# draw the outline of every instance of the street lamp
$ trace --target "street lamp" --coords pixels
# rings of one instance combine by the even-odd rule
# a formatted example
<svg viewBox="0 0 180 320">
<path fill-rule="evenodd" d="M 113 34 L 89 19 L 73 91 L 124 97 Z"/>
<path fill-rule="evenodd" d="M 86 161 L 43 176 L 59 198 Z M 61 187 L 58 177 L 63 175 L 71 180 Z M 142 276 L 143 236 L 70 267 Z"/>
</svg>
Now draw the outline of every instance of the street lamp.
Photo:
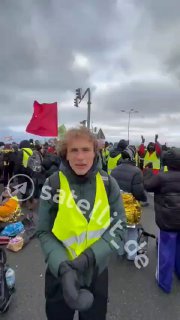
<svg viewBox="0 0 180 320">
<path fill-rule="evenodd" d="M 131 109 L 127 111 L 125 110 L 120 110 L 120 111 L 128 114 L 128 144 L 129 142 L 129 138 L 130 124 L 131 113 L 137 113 L 140 111 L 134 110 L 132 107 Z"/>
</svg>

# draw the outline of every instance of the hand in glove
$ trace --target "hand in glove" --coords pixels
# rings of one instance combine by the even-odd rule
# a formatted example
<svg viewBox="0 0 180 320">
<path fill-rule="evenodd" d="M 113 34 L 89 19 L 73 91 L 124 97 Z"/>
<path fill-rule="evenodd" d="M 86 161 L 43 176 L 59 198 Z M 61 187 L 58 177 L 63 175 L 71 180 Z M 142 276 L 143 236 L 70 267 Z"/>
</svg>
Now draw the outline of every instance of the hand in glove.
<svg viewBox="0 0 180 320">
<path fill-rule="evenodd" d="M 61 278 L 63 296 L 66 303 L 71 309 L 75 310 L 82 311 L 86 310 L 90 308 L 94 300 L 94 298 L 91 292 L 85 289 L 80 289 L 77 272 L 69 265 L 70 261 L 65 261 L 60 264 L 59 271 L 59 275 Z"/>
<path fill-rule="evenodd" d="M 156 134 L 155 137 L 155 142 L 157 142 L 158 138 L 158 134 Z"/>
<path fill-rule="evenodd" d="M 142 141 L 143 145 L 145 141 L 145 138 L 142 136 L 144 135 L 141 136 Z"/>
<path fill-rule="evenodd" d="M 88 247 L 83 253 L 73 260 L 72 261 L 68 261 L 68 264 L 74 269 L 82 273 L 89 269 L 90 268 L 94 265 L 95 265 L 95 257 L 93 251 L 89 248 Z"/>
</svg>

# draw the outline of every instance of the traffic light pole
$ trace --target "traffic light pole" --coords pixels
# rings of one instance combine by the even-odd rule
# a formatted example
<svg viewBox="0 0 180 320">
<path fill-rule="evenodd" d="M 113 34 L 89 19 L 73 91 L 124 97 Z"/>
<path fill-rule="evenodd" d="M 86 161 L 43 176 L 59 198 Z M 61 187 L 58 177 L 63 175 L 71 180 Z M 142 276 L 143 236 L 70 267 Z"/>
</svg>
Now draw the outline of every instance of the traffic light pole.
<svg viewBox="0 0 180 320">
<path fill-rule="evenodd" d="M 90 129 L 90 125 L 91 111 L 91 94 L 90 89 L 89 87 L 86 91 L 87 94 L 88 92 L 88 99 L 87 104 L 88 108 L 87 113 L 87 128 Z"/>
<path fill-rule="evenodd" d="M 86 94 L 88 94 L 88 99 L 87 104 L 88 108 L 87 113 L 87 128 L 90 129 L 90 125 L 91 111 L 91 93 L 90 88 L 87 88 L 83 95 L 80 98 L 80 91 L 81 93 L 80 89 L 76 89 L 76 93 L 75 104 L 76 102 L 75 106 L 79 106 L 77 105 L 82 101 Z M 77 101 L 78 99 L 79 101 L 79 102 Z M 78 96 L 77 94 L 78 92 Z"/>
</svg>

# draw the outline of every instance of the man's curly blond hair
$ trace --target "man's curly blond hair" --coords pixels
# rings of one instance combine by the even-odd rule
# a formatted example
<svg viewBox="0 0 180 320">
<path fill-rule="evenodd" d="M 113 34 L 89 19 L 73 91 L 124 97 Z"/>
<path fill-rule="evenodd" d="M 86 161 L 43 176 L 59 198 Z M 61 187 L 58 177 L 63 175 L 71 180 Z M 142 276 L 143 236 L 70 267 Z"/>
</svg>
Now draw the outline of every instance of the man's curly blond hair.
<svg viewBox="0 0 180 320">
<path fill-rule="evenodd" d="M 79 127 L 81 128 L 72 128 L 67 131 L 63 139 L 57 143 L 57 149 L 58 155 L 62 158 L 66 158 L 67 152 L 67 148 L 69 141 L 73 140 L 72 139 L 81 137 L 86 138 L 91 142 L 93 143 L 94 149 L 95 154 L 97 154 L 98 146 L 98 142 L 95 136 L 88 128 L 84 127 Z"/>
</svg>

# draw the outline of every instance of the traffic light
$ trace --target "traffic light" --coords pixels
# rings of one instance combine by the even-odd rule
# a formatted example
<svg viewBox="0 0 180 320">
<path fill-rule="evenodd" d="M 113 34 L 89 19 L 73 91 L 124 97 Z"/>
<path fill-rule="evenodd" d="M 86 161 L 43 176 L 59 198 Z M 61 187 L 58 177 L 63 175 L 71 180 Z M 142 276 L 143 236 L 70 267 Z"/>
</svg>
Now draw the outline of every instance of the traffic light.
<svg viewBox="0 0 180 320">
<path fill-rule="evenodd" d="M 76 98 L 79 100 L 81 100 L 81 88 L 77 88 L 79 89 L 76 89 Z"/>
<path fill-rule="evenodd" d="M 77 107 L 78 107 L 78 99 L 76 97 L 74 100 L 74 106 Z"/>
<path fill-rule="evenodd" d="M 80 122 L 81 125 L 86 126 L 86 124 L 87 120 L 84 120 Z"/>
</svg>

